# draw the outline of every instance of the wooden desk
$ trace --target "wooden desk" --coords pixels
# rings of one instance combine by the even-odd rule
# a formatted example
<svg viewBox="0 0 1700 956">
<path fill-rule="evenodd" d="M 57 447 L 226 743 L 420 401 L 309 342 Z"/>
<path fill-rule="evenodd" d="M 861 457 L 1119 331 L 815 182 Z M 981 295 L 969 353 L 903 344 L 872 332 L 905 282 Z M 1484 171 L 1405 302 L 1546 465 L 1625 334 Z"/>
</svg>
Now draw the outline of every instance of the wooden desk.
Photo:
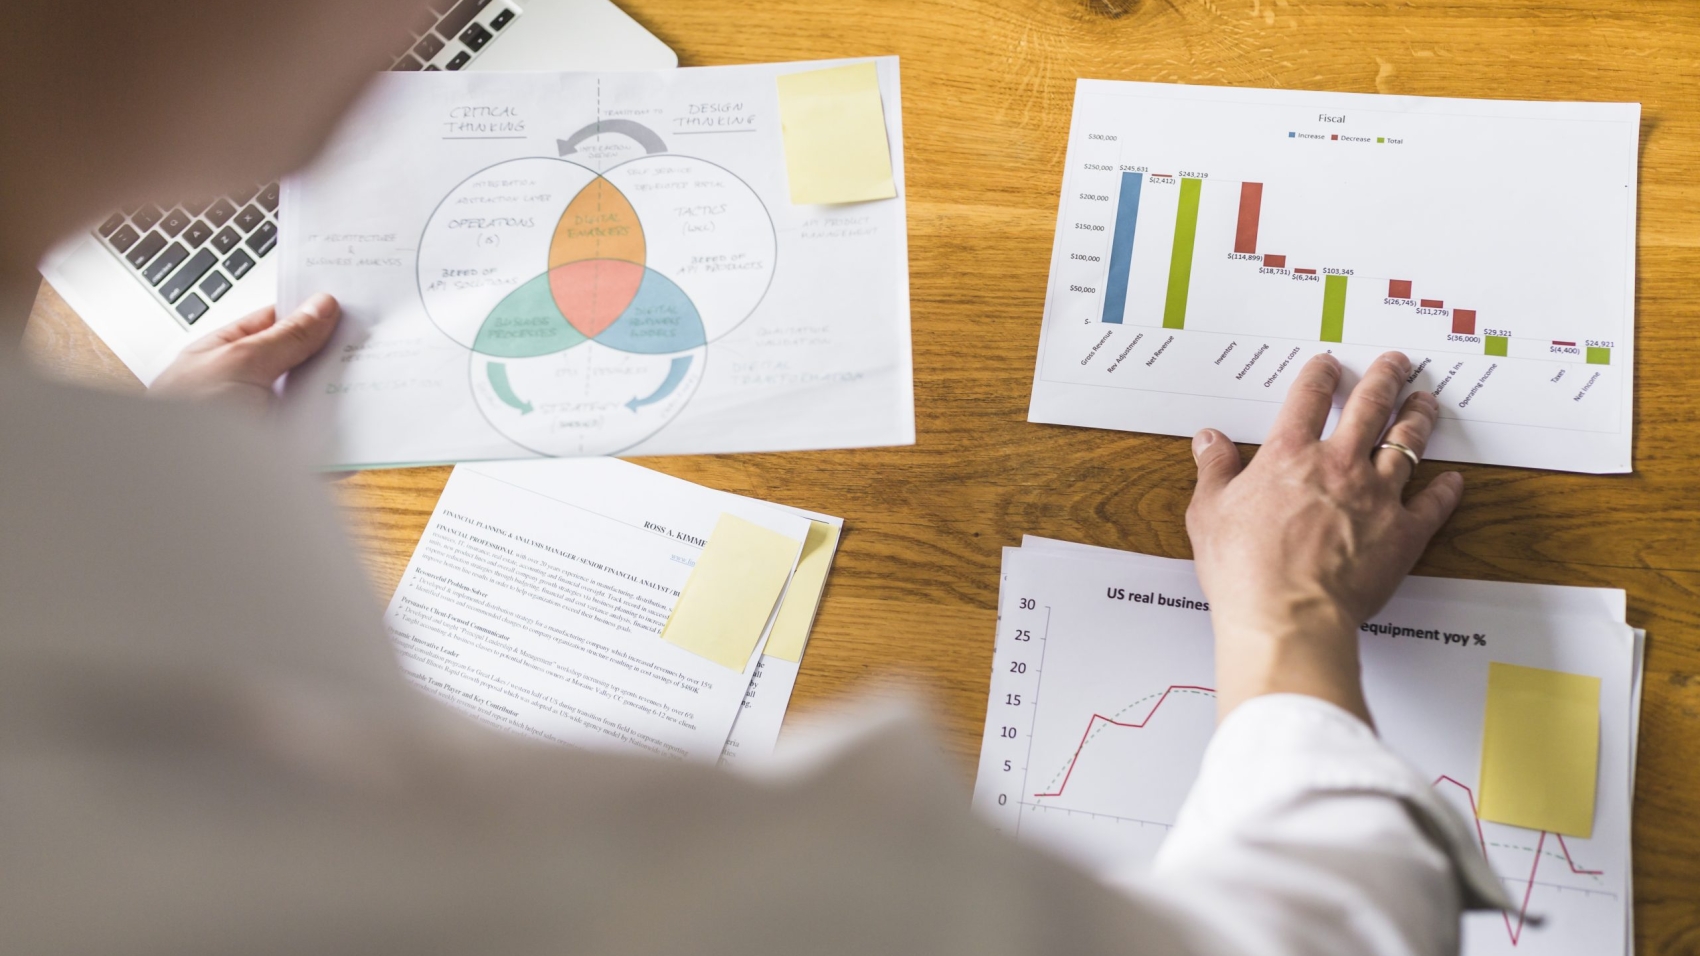
<svg viewBox="0 0 1700 956">
<path fill-rule="evenodd" d="M 1605 478 L 1467 466 L 1468 498 L 1418 568 L 1427 574 L 1627 588 L 1632 623 L 1650 630 L 1636 806 L 1635 886 L 1638 950 L 1656 954 L 1700 953 L 1700 643 L 1700 245 L 1700 11 L 1692 0 L 1519 0 L 1385 3 L 1269 0 L 768 0 L 628 0 L 624 5 L 693 65 L 899 53 L 902 57 L 909 201 L 918 446 L 887 450 L 644 460 L 647 465 L 711 486 L 846 516 L 848 528 L 796 690 L 800 710 L 882 675 L 909 675 L 933 690 L 966 782 L 978 749 L 990 665 L 1000 549 L 1027 532 L 1171 556 L 1190 556 L 1182 518 L 1194 475 L 1186 440 L 1025 423 L 1074 78 L 1087 77 L 1411 94 L 1642 101 L 1645 111 L 1641 183 L 1636 474 Z M 384 596 L 395 586 L 449 471 L 438 468 L 366 473 L 340 483 L 351 528 Z M 32 351 L 67 375 L 121 384 L 128 374 L 45 288 L 28 333 Z"/>
</svg>

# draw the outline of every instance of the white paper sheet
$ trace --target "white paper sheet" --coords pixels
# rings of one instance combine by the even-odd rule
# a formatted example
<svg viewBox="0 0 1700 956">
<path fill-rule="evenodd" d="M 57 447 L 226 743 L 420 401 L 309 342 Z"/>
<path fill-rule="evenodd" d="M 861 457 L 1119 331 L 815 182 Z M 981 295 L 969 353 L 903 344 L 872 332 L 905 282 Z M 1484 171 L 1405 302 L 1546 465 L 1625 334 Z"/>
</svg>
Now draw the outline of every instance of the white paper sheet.
<svg viewBox="0 0 1700 956">
<path fill-rule="evenodd" d="M 1172 823 L 1214 727 L 1213 652 L 1207 611 L 1110 597 L 1117 591 L 1204 602 L 1188 563 L 1035 542 L 1036 547 L 1005 550 L 996 656 L 974 805 L 1003 830 L 1062 852 L 1108 875 L 1143 870 Z M 1521 909 L 1517 914 L 1472 914 L 1465 920 L 1465 953 L 1623 953 L 1630 909 L 1629 811 L 1632 779 L 1637 635 L 1607 612 L 1617 603 L 1611 593 L 1589 598 L 1584 589 L 1502 586 L 1475 582 L 1449 596 L 1447 579 L 1428 578 L 1422 599 L 1400 592 L 1374 621 L 1440 633 L 1438 640 L 1367 633 L 1361 637 L 1366 691 L 1381 734 L 1468 815 L 1478 772 L 1487 663 L 1493 659 L 1602 677 L 1602 731 L 1595 831 L 1590 839 L 1560 838 L 1486 822 L 1480 824 L 1487 855 Z M 1523 920 L 1524 912 L 1544 915 L 1542 927 Z M 1081 744 L 1088 720 L 1099 730 Z M 1139 727 L 1107 725 L 1094 714 Z"/>
<path fill-rule="evenodd" d="M 788 196 L 775 78 L 821 64 L 781 64 L 608 74 L 385 73 L 352 112 L 321 157 L 284 189 L 280 301 L 288 308 L 318 290 L 337 295 L 346 315 L 332 344 L 289 383 L 290 407 L 328 465 L 371 468 L 433 461 L 786 450 L 904 444 L 914 442 L 900 95 L 896 58 L 876 60 L 899 198 L 844 206 L 794 206 Z"/>
<path fill-rule="evenodd" d="M 585 459 L 547 473 L 513 462 L 460 466 L 452 475 L 385 614 L 405 672 L 423 689 L 500 727 L 575 746 L 649 753 L 707 763 L 717 762 L 744 701 L 767 635 L 737 672 L 660 639 L 660 633 L 702 547 L 725 512 L 794 538 L 800 554 L 808 520 L 750 499 L 721 493 L 613 459 Z"/>
<path fill-rule="evenodd" d="M 1418 367 L 1407 388 L 1436 391 L 1443 416 L 1427 454 L 1440 459 L 1589 472 L 1630 471 L 1634 358 L 1633 309 L 1639 105 L 1538 103 L 1240 89 L 1081 80 L 1077 87 L 1030 415 L 1032 421 L 1183 435 L 1216 426 L 1238 441 L 1262 442 L 1297 368 L 1318 351 L 1331 351 L 1352 371 L 1347 386 L 1384 350 L 1402 349 Z"/>
</svg>

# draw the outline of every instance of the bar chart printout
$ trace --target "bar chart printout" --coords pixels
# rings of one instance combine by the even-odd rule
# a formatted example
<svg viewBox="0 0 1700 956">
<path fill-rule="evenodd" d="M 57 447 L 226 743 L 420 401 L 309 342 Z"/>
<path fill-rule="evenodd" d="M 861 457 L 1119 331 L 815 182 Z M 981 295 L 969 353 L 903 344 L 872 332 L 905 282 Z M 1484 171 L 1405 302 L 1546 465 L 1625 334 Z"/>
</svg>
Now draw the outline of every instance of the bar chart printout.
<svg viewBox="0 0 1700 956">
<path fill-rule="evenodd" d="M 1239 441 L 1261 442 L 1299 367 L 1324 350 L 1359 374 L 1383 351 L 1402 350 L 1416 366 L 1407 388 L 1435 392 L 1443 415 L 1427 457 L 1587 472 L 1630 470 L 1634 361 L 1633 276 L 1638 105 L 1479 101 L 1217 88 L 1082 80 L 1077 93 L 1029 418 L 1034 421 L 1182 435 L 1217 426 Z"/>
<path fill-rule="evenodd" d="M 1463 925 L 1465 955 L 1599 956 L 1629 952 L 1629 811 L 1637 637 L 1621 620 L 1622 592 L 1412 577 L 1360 638 L 1366 690 L 1382 738 L 1459 817 L 1465 839 L 1477 843 L 1518 908 L 1512 912 L 1470 914 Z M 1216 725 L 1212 634 L 1190 562 L 1031 540 L 1004 553 L 994 664 L 974 799 L 975 811 L 1020 842 L 1042 845 L 1094 871 L 1123 878 L 1149 867 L 1187 797 Z M 1496 661 L 1597 676 L 1601 679 L 1600 761 L 1594 830 L 1587 840 L 1474 820 L 1489 665 Z"/>
</svg>

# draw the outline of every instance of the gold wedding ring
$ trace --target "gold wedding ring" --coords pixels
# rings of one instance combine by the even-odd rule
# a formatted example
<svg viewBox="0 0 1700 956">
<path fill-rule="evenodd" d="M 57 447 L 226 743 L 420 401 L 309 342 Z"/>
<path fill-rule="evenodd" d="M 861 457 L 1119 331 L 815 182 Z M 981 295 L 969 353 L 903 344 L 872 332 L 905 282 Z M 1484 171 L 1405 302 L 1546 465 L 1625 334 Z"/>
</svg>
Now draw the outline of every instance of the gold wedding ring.
<svg viewBox="0 0 1700 956">
<path fill-rule="evenodd" d="M 1420 462 L 1420 458 L 1414 450 L 1405 444 L 1393 441 L 1383 441 L 1377 447 L 1377 451 L 1390 449 L 1399 452 L 1410 462 L 1413 473 Z"/>
</svg>

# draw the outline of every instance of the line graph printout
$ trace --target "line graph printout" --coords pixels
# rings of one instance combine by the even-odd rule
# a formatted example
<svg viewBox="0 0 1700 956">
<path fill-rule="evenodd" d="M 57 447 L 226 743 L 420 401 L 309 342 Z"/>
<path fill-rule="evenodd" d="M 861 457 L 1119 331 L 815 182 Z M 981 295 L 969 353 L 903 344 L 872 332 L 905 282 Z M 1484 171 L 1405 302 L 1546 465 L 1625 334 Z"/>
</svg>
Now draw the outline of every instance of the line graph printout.
<svg viewBox="0 0 1700 956">
<path fill-rule="evenodd" d="M 1406 388 L 1436 391 L 1444 417 L 1429 452 L 1437 458 L 1587 472 L 1630 471 L 1634 351 L 1633 312 L 1638 105 L 1509 102 L 1219 88 L 1082 80 L 1077 86 L 1030 416 L 1033 421 L 1182 435 L 1217 426 L 1239 441 L 1261 441 L 1297 369 L 1316 352 L 1330 351 L 1356 374 L 1384 350 L 1403 350 L 1418 366 Z"/>
<path fill-rule="evenodd" d="M 911 443 L 913 431 L 904 198 L 840 206 L 799 206 L 790 202 L 776 80 L 820 64 L 781 64 L 612 74 L 415 73 L 380 76 L 313 166 L 286 185 L 280 298 L 291 305 L 320 290 L 338 296 L 345 315 L 334 342 L 289 382 L 289 405 L 328 463 L 346 467 L 507 458 L 782 450 Z M 875 60 L 896 182 L 902 183 L 901 115 L 896 58 Z"/>
<path fill-rule="evenodd" d="M 1019 840 L 1045 845 L 1105 875 L 1135 873 L 1149 864 L 1173 823 L 1200 764 L 1216 720 L 1210 618 L 1189 563 L 1043 543 L 1005 551 L 995 663 L 974 801 L 977 810 Z M 1466 953 L 1594 954 L 1627 951 L 1629 928 L 1629 808 L 1634 734 L 1636 636 L 1618 617 L 1622 593 L 1413 578 L 1361 636 L 1366 690 L 1381 735 L 1463 813 L 1473 818 L 1488 662 L 1503 661 L 1601 677 L 1601 748 L 1595 829 L 1591 839 L 1579 839 L 1477 821 L 1482 848 L 1519 908 L 1511 914 L 1470 914 L 1465 923 Z"/>
</svg>

